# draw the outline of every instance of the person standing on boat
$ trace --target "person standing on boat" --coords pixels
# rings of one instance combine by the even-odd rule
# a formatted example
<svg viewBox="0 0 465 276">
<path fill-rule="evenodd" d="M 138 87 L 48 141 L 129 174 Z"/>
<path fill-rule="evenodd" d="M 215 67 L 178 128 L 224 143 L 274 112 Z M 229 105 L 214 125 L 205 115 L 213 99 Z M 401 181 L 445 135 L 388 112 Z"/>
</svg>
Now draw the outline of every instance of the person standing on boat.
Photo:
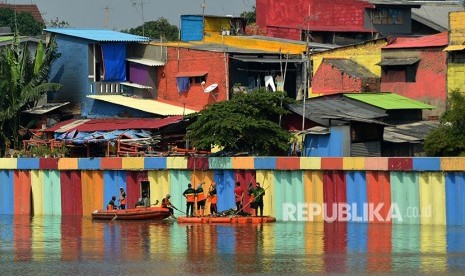
<svg viewBox="0 0 465 276">
<path fill-rule="evenodd" d="M 121 186 L 120 189 L 120 195 L 119 199 L 120 203 L 120 209 L 126 209 L 126 194 L 123 188 Z"/>
<path fill-rule="evenodd" d="M 213 182 L 212 183 L 209 190 L 210 208 L 210 214 L 212 215 L 216 215 L 217 213 L 217 195 L 216 184 L 217 183 Z"/>
<path fill-rule="evenodd" d="M 195 197 L 195 190 L 193 189 L 191 184 L 189 182 L 188 187 L 183 193 L 183 196 L 186 197 L 187 204 L 186 207 L 186 215 L 192 217 L 193 217 Z"/>
<path fill-rule="evenodd" d="M 260 185 L 257 181 L 255 189 L 250 189 L 252 190 L 248 192 L 253 196 L 253 201 L 251 204 L 251 209 L 252 207 L 255 211 L 255 215 L 258 216 L 258 209 L 260 209 L 260 216 L 263 216 L 263 196 L 265 195 L 265 191 Z"/>
<path fill-rule="evenodd" d="M 204 211 L 206 200 L 206 195 L 205 195 L 202 187 L 203 183 L 202 183 L 198 185 L 196 190 L 195 192 L 197 199 L 197 216 L 202 216 L 204 215 Z"/>
<path fill-rule="evenodd" d="M 107 210 L 113 210 L 117 209 L 117 207 L 115 203 L 116 198 L 117 197 L 113 196 L 112 197 L 108 204 L 107 205 Z"/>
<path fill-rule="evenodd" d="M 242 190 L 241 184 L 240 182 L 236 182 L 236 186 L 234 190 L 235 195 L 236 207 L 237 212 L 241 211 L 242 209 L 242 204 L 244 193 L 243 188 Z"/>
<path fill-rule="evenodd" d="M 166 208 L 169 210 L 170 217 L 176 219 L 175 215 L 174 217 L 174 213 L 173 209 L 174 207 L 170 201 L 170 194 L 167 194 L 165 198 L 163 198 L 161 203 L 161 207 Z"/>
</svg>

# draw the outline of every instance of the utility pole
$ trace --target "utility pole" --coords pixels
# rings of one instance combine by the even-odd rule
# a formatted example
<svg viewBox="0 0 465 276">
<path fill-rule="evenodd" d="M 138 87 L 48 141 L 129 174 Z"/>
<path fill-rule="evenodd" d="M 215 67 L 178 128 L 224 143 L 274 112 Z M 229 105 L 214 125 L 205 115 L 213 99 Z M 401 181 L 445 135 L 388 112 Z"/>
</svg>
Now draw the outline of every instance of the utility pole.
<svg viewBox="0 0 465 276">
<path fill-rule="evenodd" d="M 135 2 L 138 0 L 132 0 L 132 5 L 134 6 L 139 5 L 141 6 L 141 10 L 142 26 L 142 36 L 145 36 L 145 26 L 144 9 L 144 4 L 147 3 L 143 1 L 145 0 L 139 0 L 139 3 Z"/>
<path fill-rule="evenodd" d="M 110 9 L 108 5 L 106 5 L 105 9 L 104 7 L 105 13 L 105 29 L 109 28 L 108 27 L 108 25 L 109 17 Z"/>
</svg>

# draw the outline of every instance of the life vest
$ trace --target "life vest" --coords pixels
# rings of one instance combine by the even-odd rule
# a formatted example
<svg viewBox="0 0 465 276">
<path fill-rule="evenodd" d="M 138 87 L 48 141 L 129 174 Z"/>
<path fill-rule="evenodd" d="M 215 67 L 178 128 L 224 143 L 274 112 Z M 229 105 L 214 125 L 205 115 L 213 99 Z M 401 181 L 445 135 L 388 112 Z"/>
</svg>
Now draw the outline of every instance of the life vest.
<svg viewBox="0 0 465 276">
<path fill-rule="evenodd" d="M 195 201 L 195 193 L 186 193 L 185 196 L 186 194 L 186 198 L 187 202 L 192 203 L 196 202 Z"/>
<path fill-rule="evenodd" d="M 217 202 L 217 195 L 215 194 L 213 195 L 211 195 L 210 198 L 210 203 L 212 204 L 216 204 Z"/>
<path fill-rule="evenodd" d="M 107 210 L 114 210 L 115 208 L 116 207 L 112 204 L 108 204 L 107 206 Z"/>
<path fill-rule="evenodd" d="M 169 207 L 167 206 L 171 204 L 168 203 L 170 203 L 168 199 L 164 198 L 162 200 L 161 207 L 165 208 Z"/>
<path fill-rule="evenodd" d="M 126 205 L 126 195 L 124 192 L 124 197 L 122 194 L 120 197 L 120 204 L 122 205 Z"/>
<path fill-rule="evenodd" d="M 199 202 L 207 199 L 206 198 L 206 197 L 204 193 L 203 192 L 203 191 L 197 194 L 197 202 Z"/>
</svg>

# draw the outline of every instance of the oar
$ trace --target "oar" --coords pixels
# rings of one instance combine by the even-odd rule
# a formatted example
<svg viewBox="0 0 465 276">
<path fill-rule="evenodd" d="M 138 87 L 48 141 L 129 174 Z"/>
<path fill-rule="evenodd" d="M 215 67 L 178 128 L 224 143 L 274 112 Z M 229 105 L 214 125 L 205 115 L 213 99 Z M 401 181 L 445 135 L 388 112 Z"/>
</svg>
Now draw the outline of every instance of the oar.
<svg viewBox="0 0 465 276">
<path fill-rule="evenodd" d="M 246 207 L 251 203 L 254 201 L 250 201 L 239 210 L 234 213 L 237 214 L 239 213 Z M 265 188 L 264 189 L 265 192 L 271 185 L 271 184 L 269 185 Z M 261 195 L 260 193 L 259 195 Z"/>
<path fill-rule="evenodd" d="M 186 213 L 182 211 L 175 207 L 176 206 L 171 205 L 172 208 L 186 215 L 188 215 Z"/>
<path fill-rule="evenodd" d="M 115 217 L 111 219 L 111 221 L 116 220 L 117 216 L 116 212 L 115 215 Z"/>
</svg>

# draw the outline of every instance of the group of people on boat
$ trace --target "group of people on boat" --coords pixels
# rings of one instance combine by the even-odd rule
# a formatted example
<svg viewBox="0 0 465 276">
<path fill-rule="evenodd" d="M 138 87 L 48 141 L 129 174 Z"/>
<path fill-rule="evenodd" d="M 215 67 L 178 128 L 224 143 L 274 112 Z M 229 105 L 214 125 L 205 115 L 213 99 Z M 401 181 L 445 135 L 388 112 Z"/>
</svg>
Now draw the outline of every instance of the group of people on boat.
<svg viewBox="0 0 465 276">
<path fill-rule="evenodd" d="M 216 184 L 214 181 L 209 189 L 208 193 L 204 193 L 203 186 L 204 182 L 202 182 L 194 189 L 191 183 L 188 184 L 188 188 L 182 194 L 186 199 L 186 216 L 194 217 L 194 207 L 196 202 L 195 216 L 204 216 L 204 210 L 208 199 L 210 203 L 210 215 L 217 215 L 217 195 Z M 250 197 L 250 201 L 244 205 L 243 202 L 245 193 L 240 182 L 236 182 L 236 186 L 234 190 L 236 206 L 235 214 L 240 215 L 248 215 L 244 212 L 244 208 L 250 204 L 252 211 L 252 215 L 258 215 L 263 216 L 263 197 L 265 194 L 265 189 L 263 189 L 257 181 L 255 188 L 249 182 L 248 189 L 248 194 Z M 126 194 L 123 188 L 121 186 L 119 200 L 118 198 L 119 205 L 116 204 L 116 196 L 112 196 L 112 198 L 107 205 L 107 210 L 126 209 Z M 182 212 L 173 205 L 170 200 L 171 196 L 168 193 L 162 200 L 161 207 L 169 209 L 170 218 L 176 218 L 174 215 L 174 209 Z M 150 207 L 150 200 L 144 191 L 135 206 L 136 208 L 141 207 Z M 156 204 L 158 204 L 158 199 Z"/>
</svg>

